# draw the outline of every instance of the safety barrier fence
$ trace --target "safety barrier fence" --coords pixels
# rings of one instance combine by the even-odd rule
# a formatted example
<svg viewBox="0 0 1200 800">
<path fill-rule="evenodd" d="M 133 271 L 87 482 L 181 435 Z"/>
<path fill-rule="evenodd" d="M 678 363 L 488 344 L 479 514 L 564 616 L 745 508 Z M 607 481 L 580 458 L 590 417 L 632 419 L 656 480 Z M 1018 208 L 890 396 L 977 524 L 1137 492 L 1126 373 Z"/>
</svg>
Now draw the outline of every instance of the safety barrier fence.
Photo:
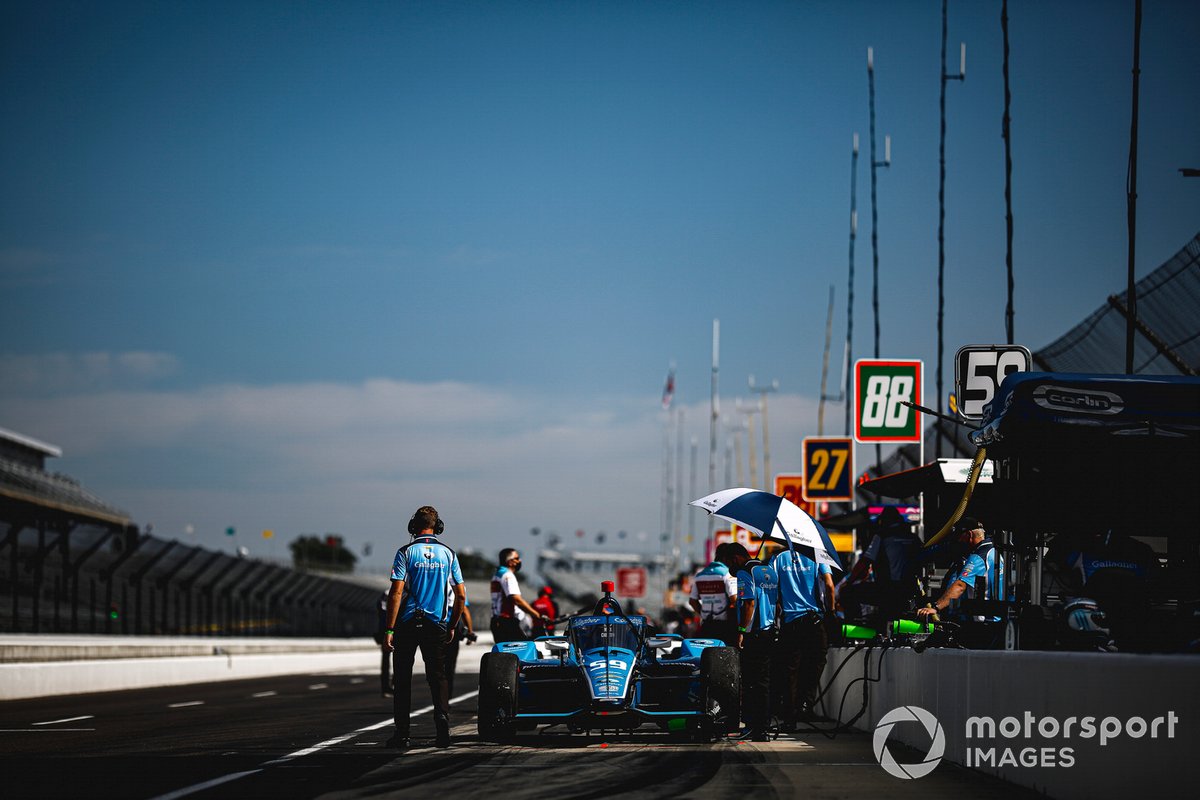
<svg viewBox="0 0 1200 800">
<path fill-rule="evenodd" d="M 140 533 L 135 527 L 79 525 L 70 520 L 41 519 L 0 523 L 0 575 L 0 632 L 212 636 L 371 636 L 376 629 L 379 589 L 258 560 L 238 557 Z"/>
</svg>

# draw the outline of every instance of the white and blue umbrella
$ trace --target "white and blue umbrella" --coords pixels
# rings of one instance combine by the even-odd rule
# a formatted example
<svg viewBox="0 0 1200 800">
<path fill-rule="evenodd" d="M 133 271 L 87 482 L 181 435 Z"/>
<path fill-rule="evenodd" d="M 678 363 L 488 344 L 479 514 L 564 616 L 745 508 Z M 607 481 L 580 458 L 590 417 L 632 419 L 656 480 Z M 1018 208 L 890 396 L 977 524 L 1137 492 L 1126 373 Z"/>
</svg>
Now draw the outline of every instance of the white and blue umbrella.
<svg viewBox="0 0 1200 800">
<path fill-rule="evenodd" d="M 834 545 L 825 529 L 800 508 L 785 498 L 768 492 L 746 488 L 730 488 L 711 494 L 689 503 L 714 515 L 735 523 L 766 538 L 784 542 L 788 544 L 812 549 L 816 561 L 827 564 L 835 569 L 842 570 Z"/>
</svg>

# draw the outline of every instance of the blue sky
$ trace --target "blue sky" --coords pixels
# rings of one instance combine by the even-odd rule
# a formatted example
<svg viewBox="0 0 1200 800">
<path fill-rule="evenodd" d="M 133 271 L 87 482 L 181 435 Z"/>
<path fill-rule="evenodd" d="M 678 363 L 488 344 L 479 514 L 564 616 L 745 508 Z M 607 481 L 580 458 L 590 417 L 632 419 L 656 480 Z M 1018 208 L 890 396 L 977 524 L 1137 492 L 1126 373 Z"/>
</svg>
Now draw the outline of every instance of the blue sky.
<svg viewBox="0 0 1200 800">
<path fill-rule="evenodd" d="M 750 375 L 781 383 L 769 406 L 773 469 L 797 470 L 801 438 L 815 433 L 828 286 L 836 289 L 835 342 L 845 335 L 851 135 L 860 133 L 854 354 L 867 356 L 872 334 L 867 47 L 874 47 L 878 145 L 892 136 L 892 166 L 878 171 L 882 356 L 924 358 L 932 394 L 936 341 L 938 127 L 941 3 L 931 2 L 677 3 L 25 3 L 0 10 L 0 298 L 0 425 L 63 447 L 55 465 L 162 535 L 228 548 L 227 525 L 258 553 L 261 529 L 276 530 L 276 547 L 302 532 L 340 531 L 354 547 L 390 551 L 417 505 L 438 505 L 458 546 L 532 545 L 528 530 L 629 532 L 628 547 L 652 548 L 661 517 L 662 417 L 659 400 L 668 363 L 677 362 L 677 400 L 700 447 L 698 487 L 706 492 L 711 320 L 721 318 L 721 407 L 731 412 Z M 1047 344 L 1125 285 L 1133 2 L 1010 2 L 1016 340 L 1034 350 Z M 967 42 L 967 81 L 947 85 L 946 384 L 958 345 L 1004 341 L 1005 253 L 1000 2 L 950 3 L 950 70 Z M 1200 181 L 1181 178 L 1178 168 L 1200 166 L 1199 4 L 1148 1 L 1143 20 L 1137 253 L 1139 277 L 1160 265 L 1200 230 Z M 840 432 L 841 408 L 828 408 L 826 433 Z"/>
</svg>

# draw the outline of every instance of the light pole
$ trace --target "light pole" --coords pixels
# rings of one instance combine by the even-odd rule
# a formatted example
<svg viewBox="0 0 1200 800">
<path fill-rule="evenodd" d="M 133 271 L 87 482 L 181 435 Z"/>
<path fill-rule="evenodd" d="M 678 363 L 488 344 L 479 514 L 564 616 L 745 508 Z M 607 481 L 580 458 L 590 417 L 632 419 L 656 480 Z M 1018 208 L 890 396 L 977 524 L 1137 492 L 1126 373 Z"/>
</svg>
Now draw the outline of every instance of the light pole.
<svg viewBox="0 0 1200 800">
<path fill-rule="evenodd" d="M 1126 309 L 1126 349 L 1125 374 L 1134 374 L 1134 346 L 1137 315 L 1137 297 L 1135 277 L 1135 260 L 1138 140 L 1140 65 L 1140 47 L 1142 20 L 1142 0 L 1136 0 L 1134 22 L 1132 104 L 1130 144 L 1127 179 L 1128 259 Z"/>
<path fill-rule="evenodd" d="M 756 385 L 754 376 L 750 374 L 748 383 L 750 391 L 758 393 L 760 398 L 759 406 L 762 416 L 764 469 L 763 486 L 767 487 L 771 480 L 768 420 L 767 407 L 767 393 L 778 391 L 779 383 L 777 379 L 773 379 L 769 385 Z"/>
<path fill-rule="evenodd" d="M 685 512 L 687 516 L 687 526 L 689 534 L 691 533 L 692 506 L 683 505 L 683 496 L 684 420 L 684 410 L 681 406 L 677 411 L 676 451 L 677 510 L 674 519 L 673 539 L 674 547 L 673 552 L 674 562 L 677 566 L 680 550 L 680 545 Z"/>
<path fill-rule="evenodd" d="M 883 161 L 876 160 L 875 118 L 875 98 L 873 60 L 873 48 L 868 47 L 868 67 L 870 118 L 871 184 L 873 272 L 874 349 L 874 358 L 880 358 L 880 332 L 878 271 L 879 265 L 877 227 L 877 178 L 876 171 L 878 167 L 890 168 L 890 136 L 885 136 L 885 157 Z"/>
<path fill-rule="evenodd" d="M 854 293 L 854 254 L 857 226 L 856 193 L 856 178 L 859 147 L 859 137 L 856 131 L 853 136 L 851 171 L 849 257 L 848 299 L 847 304 L 846 363 L 848 369 L 853 363 L 852 343 L 853 333 Z M 849 437 L 851 430 L 851 404 L 847 395 L 845 409 L 845 435 Z"/>
<path fill-rule="evenodd" d="M 1004 89 L 1004 107 L 1002 119 L 1002 137 L 1004 141 L 1005 161 L 1006 247 L 1007 299 L 1005 316 L 1007 344 L 1014 344 L 1014 309 L 1013 296 L 1014 288 L 1013 265 L 1013 235 L 1012 190 L 1011 124 L 1010 111 L 1011 97 L 1009 75 L 1009 41 L 1007 0 L 1002 1 L 1001 20 L 1003 47 L 1003 61 L 1002 66 Z"/>
<path fill-rule="evenodd" d="M 735 408 L 745 416 L 747 429 L 747 442 L 750 488 L 758 488 L 757 467 L 757 457 L 755 447 L 755 435 L 753 415 L 762 410 L 758 407 L 750 404 L 743 405 L 740 398 L 735 401 Z"/>
<path fill-rule="evenodd" d="M 716 448 L 717 430 L 719 419 L 719 398 L 718 387 L 719 365 L 719 319 L 714 319 L 712 329 L 712 364 L 710 410 L 709 480 L 709 493 L 716 492 Z M 707 540 L 711 542 L 714 534 L 714 519 L 712 515 L 708 515 Z"/>
<path fill-rule="evenodd" d="M 946 86 L 948 80 L 965 81 L 965 43 L 960 44 L 960 71 L 958 75 L 946 75 L 947 14 L 947 0 L 942 0 L 941 72 L 940 89 L 939 199 L 937 301 L 937 363 L 936 374 L 937 408 L 939 412 L 944 412 L 943 378 L 944 328 L 944 238 L 945 192 Z M 936 456 L 940 458 L 942 450 L 942 437 L 938 436 L 936 442 Z"/>
<path fill-rule="evenodd" d="M 871 196 L 872 220 L 873 284 L 874 341 L 874 356 L 877 360 L 880 355 L 880 330 L 878 270 L 879 266 L 877 228 L 877 177 L 876 172 L 878 167 L 890 168 L 890 136 L 885 136 L 885 157 L 883 162 L 876 160 L 875 119 L 875 98 L 873 60 L 873 48 L 868 47 L 867 59 L 868 65 L 870 120 Z M 881 447 L 876 443 L 876 466 L 881 460 Z"/>
</svg>

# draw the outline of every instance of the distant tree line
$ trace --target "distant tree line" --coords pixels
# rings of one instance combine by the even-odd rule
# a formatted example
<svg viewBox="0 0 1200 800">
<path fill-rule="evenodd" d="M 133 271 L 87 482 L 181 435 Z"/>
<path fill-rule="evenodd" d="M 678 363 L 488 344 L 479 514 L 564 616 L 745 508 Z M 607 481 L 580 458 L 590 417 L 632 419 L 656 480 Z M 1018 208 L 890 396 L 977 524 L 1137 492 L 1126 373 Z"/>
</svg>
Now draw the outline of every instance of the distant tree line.
<svg viewBox="0 0 1200 800">
<path fill-rule="evenodd" d="M 295 568 L 299 570 L 313 570 L 349 573 L 353 571 L 357 558 L 344 544 L 342 536 L 324 536 L 308 535 L 297 538 L 289 546 Z"/>
</svg>

